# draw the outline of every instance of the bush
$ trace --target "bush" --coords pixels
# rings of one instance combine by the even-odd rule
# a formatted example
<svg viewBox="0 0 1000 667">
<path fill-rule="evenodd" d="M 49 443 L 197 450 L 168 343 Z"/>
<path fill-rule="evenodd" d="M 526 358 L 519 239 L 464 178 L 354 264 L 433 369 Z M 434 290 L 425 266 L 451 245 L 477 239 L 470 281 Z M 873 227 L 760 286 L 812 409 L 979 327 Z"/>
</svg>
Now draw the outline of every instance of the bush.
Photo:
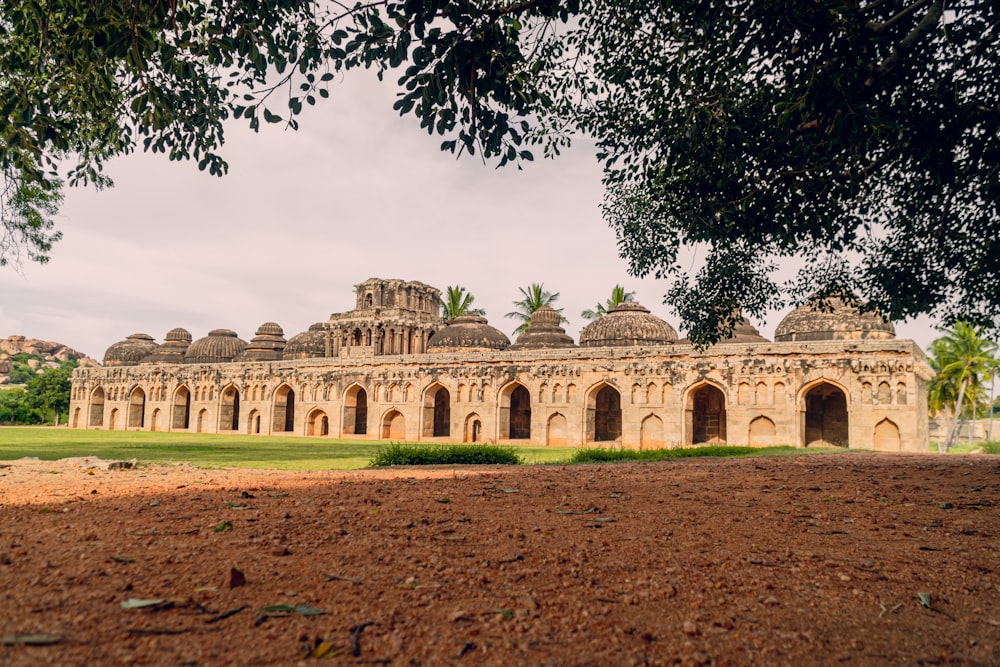
<svg viewBox="0 0 1000 667">
<path fill-rule="evenodd" d="M 704 446 L 687 448 L 671 449 L 637 450 L 614 448 L 609 449 L 597 448 L 581 449 L 574 453 L 570 460 L 571 463 L 596 463 L 626 461 L 659 461 L 667 459 L 695 457 L 741 457 L 771 455 L 783 452 L 801 451 L 789 446 L 770 447 Z"/>
<path fill-rule="evenodd" d="M 518 465 L 524 463 L 513 447 L 479 444 L 414 444 L 392 443 L 378 449 L 370 462 L 368 467 L 377 467 L 395 465 L 480 465 L 489 464 Z"/>
</svg>

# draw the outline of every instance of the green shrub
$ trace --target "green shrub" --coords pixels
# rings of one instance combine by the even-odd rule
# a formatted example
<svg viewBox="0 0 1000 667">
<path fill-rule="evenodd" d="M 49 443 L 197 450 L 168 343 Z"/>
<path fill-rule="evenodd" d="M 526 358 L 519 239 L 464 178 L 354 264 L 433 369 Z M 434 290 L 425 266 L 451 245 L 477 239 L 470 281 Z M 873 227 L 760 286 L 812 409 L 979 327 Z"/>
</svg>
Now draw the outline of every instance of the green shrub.
<svg viewBox="0 0 1000 667">
<path fill-rule="evenodd" d="M 479 444 L 414 444 L 393 443 L 378 448 L 368 467 L 375 467 L 395 465 L 474 465 L 493 464 L 516 465 L 522 464 L 523 460 L 513 447 Z"/>
<path fill-rule="evenodd" d="M 771 447 L 716 446 L 710 446 L 670 449 L 636 450 L 617 448 L 606 449 L 600 448 L 581 449 L 574 453 L 570 460 L 571 463 L 595 463 L 625 461 L 659 461 L 667 459 L 695 457 L 740 457 L 773 455 L 782 453 L 803 452 L 796 448 L 787 446 Z"/>
</svg>

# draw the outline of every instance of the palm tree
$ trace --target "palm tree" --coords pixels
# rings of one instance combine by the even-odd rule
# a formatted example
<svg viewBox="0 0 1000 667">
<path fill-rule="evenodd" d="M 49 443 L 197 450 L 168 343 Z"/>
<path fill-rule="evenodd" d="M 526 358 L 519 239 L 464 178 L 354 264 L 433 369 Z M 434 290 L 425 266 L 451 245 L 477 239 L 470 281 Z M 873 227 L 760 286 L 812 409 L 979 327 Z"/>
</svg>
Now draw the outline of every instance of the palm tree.
<svg viewBox="0 0 1000 667">
<path fill-rule="evenodd" d="M 523 299 L 513 302 L 515 310 L 506 314 L 505 317 L 520 321 L 519 325 L 512 334 L 517 335 L 523 332 L 530 322 L 531 316 L 534 312 L 543 306 L 551 306 L 561 294 L 545 291 L 542 283 L 533 283 L 527 288 L 519 288 Z M 566 322 L 566 318 L 562 316 L 561 321 Z M 564 309 L 555 309 L 560 313 Z"/>
<path fill-rule="evenodd" d="M 958 321 L 952 330 L 939 329 L 945 334 L 930 344 L 930 364 L 937 373 L 929 388 L 929 406 L 932 413 L 943 412 L 950 413 L 952 420 L 947 439 L 938 451 L 947 452 L 955 439 L 963 412 L 974 419 L 977 413 L 976 406 L 984 398 L 986 381 L 991 379 L 1000 362 L 995 356 L 998 348 L 997 344 L 982 337 L 980 330 L 969 323 Z"/>
<path fill-rule="evenodd" d="M 485 310 L 471 307 L 474 301 L 474 296 L 461 286 L 456 285 L 447 287 L 444 301 L 442 303 L 442 317 L 445 321 L 449 322 L 463 315 L 485 315 Z"/>
<path fill-rule="evenodd" d="M 594 310 L 584 310 L 580 315 L 586 320 L 593 320 L 603 316 L 613 308 L 621 303 L 634 301 L 635 291 L 630 291 L 626 292 L 624 287 L 616 284 L 612 290 L 611 297 L 607 300 L 605 304 L 598 304 Z"/>
</svg>

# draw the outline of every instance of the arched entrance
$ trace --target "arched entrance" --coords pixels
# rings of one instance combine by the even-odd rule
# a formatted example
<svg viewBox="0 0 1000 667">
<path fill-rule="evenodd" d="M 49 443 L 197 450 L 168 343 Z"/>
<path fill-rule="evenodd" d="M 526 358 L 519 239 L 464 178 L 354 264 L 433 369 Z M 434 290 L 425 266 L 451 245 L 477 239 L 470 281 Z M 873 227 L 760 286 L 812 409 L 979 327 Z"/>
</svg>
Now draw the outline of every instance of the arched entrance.
<svg viewBox="0 0 1000 667">
<path fill-rule="evenodd" d="M 208 410 L 204 408 L 198 412 L 196 426 L 196 430 L 199 434 L 205 432 L 206 423 L 208 415 Z"/>
<path fill-rule="evenodd" d="M 587 424 L 588 440 L 596 442 L 612 442 L 620 440 L 622 433 L 621 394 L 613 386 L 605 384 L 599 388 L 596 392 L 592 392 L 588 404 L 588 419 Z"/>
<path fill-rule="evenodd" d="M 352 385 L 345 394 L 343 417 L 343 426 L 342 430 L 344 435 L 367 435 L 367 420 L 368 416 L 367 393 L 365 389 L 359 385 Z"/>
<path fill-rule="evenodd" d="M 88 425 L 92 427 L 98 427 L 103 426 L 104 419 L 105 395 L 103 388 L 97 387 L 91 394 L 89 418 Z"/>
<path fill-rule="evenodd" d="M 568 433 L 566 417 L 560 413 L 555 413 L 549 417 L 547 424 L 546 444 L 552 446 L 566 446 L 568 443 Z"/>
<path fill-rule="evenodd" d="M 109 430 L 117 430 L 118 426 L 118 416 L 119 412 L 118 408 L 113 408 L 110 413 L 109 418 L 108 426 Z"/>
<path fill-rule="evenodd" d="M 465 429 L 464 442 L 482 442 L 482 422 L 478 414 L 472 413 L 465 419 Z"/>
<path fill-rule="evenodd" d="M 531 439 L 531 401 L 529 391 L 522 385 L 516 382 L 504 388 L 500 396 L 500 437 L 512 439 Z"/>
<path fill-rule="evenodd" d="M 887 418 L 879 422 L 874 428 L 873 447 L 876 451 L 901 451 L 901 440 L 898 426 Z"/>
<path fill-rule="evenodd" d="M 748 432 L 748 442 L 749 446 L 769 446 L 775 444 L 776 430 L 774 422 L 770 419 L 764 416 L 760 416 L 750 421 Z"/>
<path fill-rule="evenodd" d="M 321 410 L 313 410 L 310 414 L 307 420 L 307 435 L 312 436 L 327 436 L 329 433 L 329 420 L 327 415 Z"/>
<path fill-rule="evenodd" d="M 690 444 L 711 443 L 718 444 L 727 442 L 726 407 L 725 394 L 718 387 L 706 383 L 696 388 L 689 394 L 688 403 L 688 419 Z"/>
<path fill-rule="evenodd" d="M 289 385 L 283 384 L 276 390 L 274 395 L 273 422 L 272 432 L 293 432 L 295 420 L 295 392 Z"/>
<path fill-rule="evenodd" d="M 831 383 L 823 381 L 812 387 L 804 396 L 804 427 L 803 440 L 804 446 L 830 446 L 845 447 L 849 446 L 849 421 L 846 395 L 842 389 Z"/>
<path fill-rule="evenodd" d="M 640 445 L 641 449 L 662 449 L 664 446 L 664 429 L 662 419 L 655 415 L 649 415 L 641 422 L 641 428 Z"/>
<path fill-rule="evenodd" d="M 159 423 L 161 416 L 161 410 L 157 408 L 153 410 L 150 422 L 150 431 L 159 431 L 160 427 Z"/>
<path fill-rule="evenodd" d="M 258 410 L 254 409 L 249 412 L 247 426 L 247 434 L 260 434 L 261 416 Z"/>
<path fill-rule="evenodd" d="M 450 437 L 450 392 L 444 387 L 436 383 L 431 386 L 424 392 L 422 437 Z"/>
<path fill-rule="evenodd" d="M 384 416 L 382 423 L 382 431 L 381 438 L 387 440 L 405 440 L 405 418 L 398 410 L 392 410 Z"/>
<path fill-rule="evenodd" d="M 229 386 L 223 390 L 221 397 L 219 430 L 239 431 L 240 405 L 240 395 L 238 389 L 234 386 Z"/>
<path fill-rule="evenodd" d="M 184 430 L 189 429 L 190 421 L 191 392 L 186 386 L 182 385 L 177 388 L 174 394 L 172 405 L 171 424 L 171 430 Z"/>
<path fill-rule="evenodd" d="M 143 428 L 145 424 L 145 392 L 137 386 L 130 395 L 129 400 L 129 406 L 127 416 L 127 428 Z"/>
</svg>

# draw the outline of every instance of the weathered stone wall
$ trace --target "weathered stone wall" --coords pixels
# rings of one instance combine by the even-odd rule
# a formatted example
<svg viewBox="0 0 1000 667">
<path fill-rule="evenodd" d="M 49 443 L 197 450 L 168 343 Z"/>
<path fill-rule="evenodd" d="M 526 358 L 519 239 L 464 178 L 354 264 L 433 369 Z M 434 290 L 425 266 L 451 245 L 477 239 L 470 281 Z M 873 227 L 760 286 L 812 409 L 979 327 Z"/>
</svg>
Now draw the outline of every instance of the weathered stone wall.
<svg viewBox="0 0 1000 667">
<path fill-rule="evenodd" d="M 74 374 L 71 416 L 74 427 L 231 432 L 233 410 L 238 411 L 237 432 L 383 439 L 507 442 L 538 445 L 653 447 L 688 446 L 706 437 L 736 445 L 819 444 L 827 436 L 853 448 L 928 451 L 926 384 L 932 373 L 917 345 L 905 340 L 722 344 L 700 353 L 687 344 L 648 348 L 598 348 L 326 358 L 293 361 L 213 364 L 172 364 L 80 369 Z M 440 388 L 448 390 L 448 435 L 434 435 L 435 396 Z M 362 436 L 354 432 L 360 387 L 364 392 L 367 415 Z M 513 422 L 511 395 L 518 385 L 528 390 L 530 417 L 521 401 L 515 401 Z M 617 392 L 619 413 L 605 400 Z M 510 439 L 512 422 L 515 435 L 524 435 L 527 419 L 529 437 Z M 612 388 L 603 401 L 597 400 L 602 387 Z M 290 431 L 284 430 L 290 402 Z"/>
</svg>

